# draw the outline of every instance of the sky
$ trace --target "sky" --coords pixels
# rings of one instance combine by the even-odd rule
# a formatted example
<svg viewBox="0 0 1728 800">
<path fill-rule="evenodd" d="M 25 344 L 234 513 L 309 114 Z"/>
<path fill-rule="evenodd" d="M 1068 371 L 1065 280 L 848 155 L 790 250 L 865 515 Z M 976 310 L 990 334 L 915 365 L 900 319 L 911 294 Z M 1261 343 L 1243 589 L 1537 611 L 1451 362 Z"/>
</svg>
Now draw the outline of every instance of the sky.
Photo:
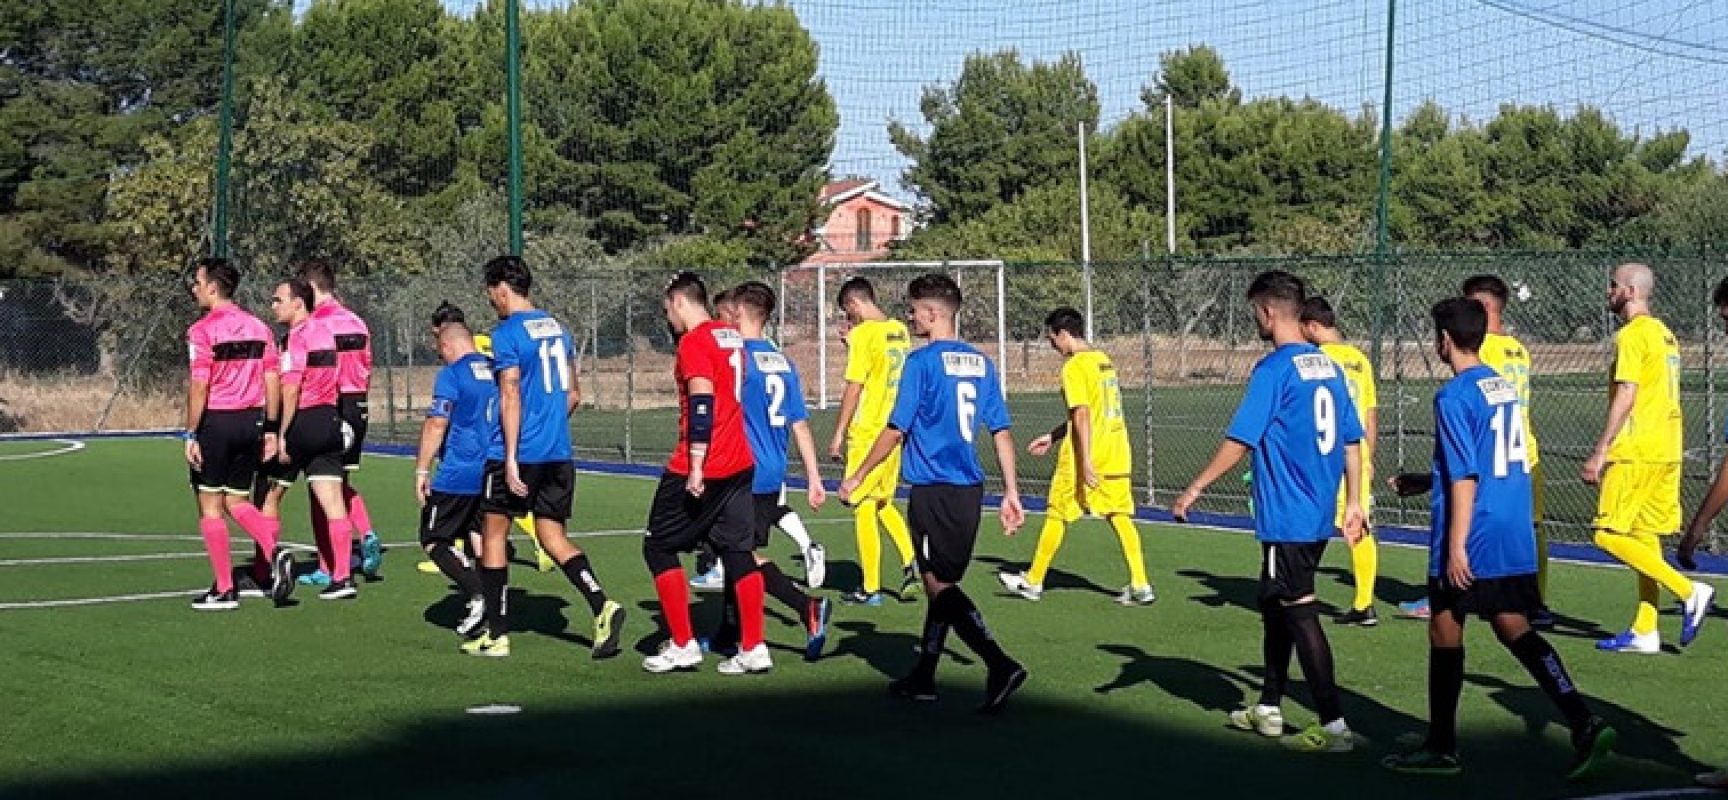
<svg viewBox="0 0 1728 800">
<path fill-rule="evenodd" d="M 1203 42 L 1218 49 L 1244 96 L 1310 96 L 1349 112 L 1378 112 L 1384 87 L 1388 0 L 784 0 L 797 12 L 821 49 L 821 73 L 842 115 L 831 173 L 873 177 L 904 194 L 897 178 L 906 165 L 885 134 L 889 119 L 920 125 L 918 103 L 923 87 L 953 80 L 968 53 L 1015 48 L 1027 59 L 1052 59 L 1067 51 L 1077 52 L 1099 90 L 1105 127 L 1141 110 L 1139 90 L 1157 73 L 1159 53 Z M 1402 0 L 1396 9 L 1393 98 L 1395 120 L 1428 99 L 1472 120 L 1486 120 L 1504 103 L 1553 105 L 1567 111 L 1582 103 L 1596 104 L 1625 129 L 1649 133 L 1683 127 L 1692 133 L 1693 153 L 1723 159 L 1728 143 L 1728 3 L 1721 0 Z M 482 0 L 445 0 L 453 10 L 466 11 Z M 523 0 L 529 7 L 567 0 Z"/>
</svg>

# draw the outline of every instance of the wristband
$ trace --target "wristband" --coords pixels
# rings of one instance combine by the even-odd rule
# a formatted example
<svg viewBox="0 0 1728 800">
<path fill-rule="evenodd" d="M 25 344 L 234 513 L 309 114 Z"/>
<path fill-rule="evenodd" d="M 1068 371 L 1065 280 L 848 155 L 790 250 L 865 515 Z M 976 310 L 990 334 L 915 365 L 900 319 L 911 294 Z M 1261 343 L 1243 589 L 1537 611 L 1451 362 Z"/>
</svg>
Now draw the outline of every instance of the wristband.
<svg viewBox="0 0 1728 800">
<path fill-rule="evenodd" d="M 712 394 L 691 394 L 688 398 L 688 442 L 693 445 L 710 443 L 712 435 L 714 399 Z"/>
<path fill-rule="evenodd" d="M 430 470 L 418 469 L 413 473 L 418 477 L 425 477 L 430 475 Z"/>
<path fill-rule="evenodd" d="M 197 436 L 196 431 L 188 430 L 181 433 L 180 437 L 183 441 L 190 442 L 196 441 Z"/>
</svg>

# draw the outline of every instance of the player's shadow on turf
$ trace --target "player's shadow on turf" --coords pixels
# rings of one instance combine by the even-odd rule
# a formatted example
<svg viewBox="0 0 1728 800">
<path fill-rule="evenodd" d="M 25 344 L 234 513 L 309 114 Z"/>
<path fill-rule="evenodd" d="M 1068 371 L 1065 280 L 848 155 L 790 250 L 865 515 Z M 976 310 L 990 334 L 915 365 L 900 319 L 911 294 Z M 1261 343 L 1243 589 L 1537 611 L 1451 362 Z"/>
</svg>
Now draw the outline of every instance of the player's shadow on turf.
<svg viewBox="0 0 1728 800">
<path fill-rule="evenodd" d="M 1403 735 L 1424 733 L 1427 729 L 1426 721 L 1380 702 L 1351 688 L 1348 675 L 1339 675 L 1342 710 L 1348 723 L 1359 739 L 1358 745 L 1390 744 Z M 1312 719 L 1313 700 L 1297 659 L 1293 655 L 1285 700 L 1285 716 L 1288 727 L 1296 724 L 1296 718 Z M 1239 672 L 1249 678 L 1248 689 L 1242 695 L 1237 707 L 1242 707 L 1255 702 L 1266 673 L 1262 665 L 1241 665 Z M 1293 704 L 1301 706 L 1292 713 Z"/>
<path fill-rule="evenodd" d="M 1250 678 L 1189 659 L 1153 655 L 1134 645 L 1103 644 L 1098 646 L 1099 651 L 1125 659 L 1117 676 L 1107 683 L 1094 687 L 1094 693 L 1107 694 L 1135 687 L 1143 683 L 1152 684 L 1166 693 L 1185 700 L 1204 710 L 1222 713 L 1241 707 L 1245 693 L 1252 688 Z"/>
<path fill-rule="evenodd" d="M 1392 602 L 1400 602 L 1416 600 L 1427 597 L 1426 585 L 1415 585 L 1396 578 L 1382 575 L 1376 577 L 1375 598 L 1390 598 Z M 1319 573 L 1330 577 L 1339 585 L 1353 589 L 1355 585 L 1355 578 L 1352 570 L 1334 566 L 1320 567 Z"/>
<path fill-rule="evenodd" d="M 1685 732 L 1668 727 L 1590 692 L 1586 684 L 1583 689 L 1591 711 L 1606 720 L 1618 733 L 1616 756 L 1660 763 L 1686 773 L 1695 773 L 1714 769 L 1685 754 L 1676 739 L 1687 736 Z M 1523 720 L 1527 734 L 1540 737 L 1550 725 L 1564 726 L 1564 722 L 1543 690 L 1536 686 L 1516 685 L 1494 676 L 1469 673 L 1466 681 L 1488 691 L 1489 697 L 1504 708 Z"/>
<path fill-rule="evenodd" d="M 1552 629 L 1543 631 L 1544 635 L 1550 635 L 1591 640 L 1599 640 L 1613 637 L 1615 633 L 1601 627 L 1598 622 L 1568 615 L 1561 613 L 1553 612 L 1555 624 Z"/>
<path fill-rule="evenodd" d="M 1053 568 L 1047 572 L 1044 585 L 1045 590 L 1064 590 L 1073 589 L 1082 590 L 1115 598 L 1119 591 L 1108 588 L 1076 574 Z M 1022 562 L 1011 560 L 997 556 L 980 556 L 974 561 L 989 567 L 992 575 L 1005 571 L 1020 571 Z M 998 595 L 1008 595 L 1009 593 L 998 590 Z"/>
<path fill-rule="evenodd" d="M 592 639 L 568 632 L 571 626 L 566 611 L 572 606 L 567 600 L 554 596 L 527 593 L 521 590 L 511 589 L 507 601 L 510 627 L 513 632 L 534 633 L 588 647 L 592 647 Z M 423 619 L 432 625 L 453 630 L 466 613 L 466 601 L 457 595 L 451 593 L 424 609 Z"/>
<path fill-rule="evenodd" d="M 1204 605 L 1215 608 L 1230 606 L 1251 610 L 1258 610 L 1259 579 L 1255 577 L 1221 576 L 1199 570 L 1188 569 L 1178 571 L 1176 575 L 1194 580 L 1213 593 L 1209 596 L 1197 595 L 1190 598 Z"/>
<path fill-rule="evenodd" d="M 832 625 L 830 629 L 844 634 L 831 647 L 824 660 L 846 657 L 859 658 L 884 677 L 895 679 L 902 677 L 913 667 L 919 657 L 916 651 L 919 641 L 919 634 L 882 631 L 876 623 L 865 621 L 843 621 Z M 970 666 L 976 662 L 970 657 L 949 647 L 944 649 L 944 662 Z"/>
</svg>

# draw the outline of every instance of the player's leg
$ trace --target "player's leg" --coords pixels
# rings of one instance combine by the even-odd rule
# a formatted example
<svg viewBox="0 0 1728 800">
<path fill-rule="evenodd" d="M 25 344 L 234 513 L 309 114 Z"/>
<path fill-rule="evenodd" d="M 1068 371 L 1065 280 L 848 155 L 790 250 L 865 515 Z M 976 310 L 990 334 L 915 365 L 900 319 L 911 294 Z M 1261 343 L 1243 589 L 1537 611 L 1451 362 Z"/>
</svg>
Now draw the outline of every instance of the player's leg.
<svg viewBox="0 0 1728 800">
<path fill-rule="evenodd" d="M 1128 513 L 1111 513 L 1104 517 L 1116 535 L 1129 573 L 1129 583 L 1118 598 L 1118 603 L 1130 606 L 1141 606 L 1150 605 L 1157 600 L 1147 574 L 1140 534 Z"/>
<path fill-rule="evenodd" d="M 1027 570 L 1019 573 L 1003 572 L 997 576 L 1004 588 L 1022 598 L 1033 601 L 1041 600 L 1047 574 L 1064 541 L 1067 525 L 1081 518 L 1083 513 L 1076 496 L 1073 465 L 1069 458 L 1059 458 L 1051 479 L 1044 522 L 1040 529 L 1031 564 Z"/>
<path fill-rule="evenodd" d="M 1549 535 L 1545 525 L 1546 505 L 1545 478 L 1541 462 L 1531 466 L 1531 476 L 1533 515 L 1533 529 L 1535 537 L 1537 560 L 1537 582 L 1542 603 L 1530 616 L 1530 624 L 1539 629 L 1551 629 L 1556 622 L 1548 606 L 1549 592 Z"/>
<path fill-rule="evenodd" d="M 894 545 L 902 563 L 902 580 L 897 595 L 903 603 L 915 598 L 922 584 L 916 565 L 907 523 L 893 502 L 893 488 L 891 484 L 886 491 L 886 496 L 877 503 L 877 513 L 880 526 Z M 897 461 L 894 475 L 898 475 Z"/>
<path fill-rule="evenodd" d="M 1607 723 L 1592 713 L 1558 652 L 1529 623 L 1526 609 L 1540 604 L 1539 583 L 1533 574 L 1479 582 L 1475 587 L 1500 643 L 1510 651 L 1541 688 L 1568 723 L 1575 752 L 1575 759 L 1568 778 L 1578 779 L 1597 769 L 1613 747 L 1618 734 Z"/>
<path fill-rule="evenodd" d="M 812 597 L 800 588 L 764 553 L 777 522 L 784 519 L 784 489 L 779 492 L 753 495 L 751 501 L 754 513 L 753 528 L 755 551 L 753 555 L 765 592 L 793 611 L 804 626 L 806 634 L 806 660 L 813 661 L 819 658 L 826 641 L 827 625 L 831 610 L 827 600 Z"/>
<path fill-rule="evenodd" d="M 353 542 L 354 530 L 348 516 L 342 489 L 344 481 L 340 474 L 324 474 L 309 465 L 307 482 L 312 502 L 323 510 L 329 530 L 328 538 L 333 559 L 330 585 L 320 593 L 319 598 L 328 600 L 349 599 L 357 597 L 357 590 L 352 577 L 350 564 L 346 556 Z"/>
<path fill-rule="evenodd" d="M 842 595 L 842 601 L 852 604 L 877 606 L 881 604 L 881 546 L 874 503 L 867 499 L 862 499 L 853 508 L 853 514 L 859 563 L 862 575 L 861 584 L 857 591 Z"/>
<path fill-rule="evenodd" d="M 643 668 L 652 674 L 697 668 L 704 657 L 700 647 L 695 640 L 689 606 L 689 586 L 678 556 L 695 549 L 697 536 L 691 525 L 693 516 L 691 505 L 696 501 L 685 492 L 685 476 L 665 472 L 660 478 L 649 512 L 643 542 L 644 561 L 652 577 L 669 636 L 656 653 L 644 659 Z"/>
<path fill-rule="evenodd" d="M 569 461 L 544 464 L 521 465 L 523 481 L 529 484 L 528 507 L 534 517 L 535 538 L 573 586 L 584 598 L 594 616 L 594 632 L 591 654 L 596 660 L 617 655 L 625 613 L 622 605 L 609 599 L 595 574 L 587 554 L 569 539 L 566 524 L 571 512 L 574 488 L 574 467 Z"/>
<path fill-rule="evenodd" d="M 419 537 L 423 550 L 445 576 L 456 585 L 466 603 L 467 613 L 455 628 L 457 634 L 467 639 L 484 625 L 486 608 L 483 585 L 473 562 L 454 545 L 457 540 L 466 536 L 473 526 L 480 506 L 480 497 L 432 492 L 421 510 Z"/>
<path fill-rule="evenodd" d="M 825 583 L 826 569 L 826 555 L 823 546 L 813 541 L 804 522 L 796 511 L 789 506 L 786 497 L 786 490 L 783 484 L 780 489 L 774 515 L 774 525 L 794 541 L 804 559 L 805 583 L 811 589 L 819 588 Z"/>
<path fill-rule="evenodd" d="M 1314 591 L 1314 577 L 1322 558 L 1326 542 L 1281 545 L 1277 548 L 1280 586 L 1279 600 L 1284 606 L 1282 614 L 1294 646 L 1295 653 L 1314 702 L 1319 723 L 1284 741 L 1293 749 L 1311 752 L 1345 752 L 1353 749 L 1353 737 L 1343 717 L 1340 693 L 1336 681 L 1333 653 L 1319 620 L 1320 609 Z"/>
<path fill-rule="evenodd" d="M 353 483 L 360 469 L 361 458 L 369 427 L 369 400 L 364 394 L 348 394 L 339 399 L 338 407 L 343 427 L 343 466 L 348 479 L 344 484 L 343 491 L 348 517 L 358 537 L 357 548 L 360 570 L 369 578 L 376 577 L 381 566 L 383 551 L 381 542 L 373 527 L 364 499 Z"/>
<path fill-rule="evenodd" d="M 534 515 L 530 514 L 515 520 L 515 525 L 531 543 L 535 552 L 536 566 L 539 572 L 548 573 L 558 568 L 558 562 L 549 554 L 541 543 L 536 532 L 537 528 Z"/>
<path fill-rule="evenodd" d="M 1230 726 L 1240 730 L 1253 731 L 1269 737 L 1283 736 L 1284 723 L 1281 710 L 1281 704 L 1288 685 L 1290 662 L 1294 653 L 1294 644 L 1284 617 L 1285 606 L 1279 601 L 1280 586 L 1275 579 L 1278 568 L 1275 561 L 1278 544 L 1263 541 L 1259 545 L 1262 557 L 1257 604 L 1261 617 L 1264 679 L 1260 695 L 1255 705 L 1230 712 L 1229 719 Z"/>
<path fill-rule="evenodd" d="M 1466 617 L 1461 609 L 1461 593 L 1447 588 L 1438 580 L 1430 579 L 1429 596 L 1442 598 L 1433 604 L 1429 624 L 1430 651 L 1428 669 L 1429 724 L 1426 737 L 1421 745 L 1413 751 L 1388 756 L 1381 761 L 1382 765 L 1395 771 L 1417 774 L 1450 775 L 1459 773 L 1462 769 L 1457 754 L 1457 709 L 1464 682 L 1465 651 L 1462 636 Z"/>
<path fill-rule="evenodd" d="M 480 522 L 480 543 L 477 550 L 478 574 L 484 607 L 483 629 L 459 647 L 463 653 L 478 656 L 504 657 L 510 655 L 508 593 L 509 567 L 507 542 L 512 517 L 525 512 L 524 499 L 509 492 L 503 462 L 488 461 L 485 466 L 479 506 Z"/>
<path fill-rule="evenodd" d="M 233 610 L 239 606 L 233 575 L 231 545 L 223 505 L 223 496 L 220 488 L 198 485 L 203 479 L 196 470 L 193 477 L 199 515 L 199 531 L 214 578 L 211 589 L 191 604 L 194 609 L 204 611 L 218 611 Z"/>
</svg>

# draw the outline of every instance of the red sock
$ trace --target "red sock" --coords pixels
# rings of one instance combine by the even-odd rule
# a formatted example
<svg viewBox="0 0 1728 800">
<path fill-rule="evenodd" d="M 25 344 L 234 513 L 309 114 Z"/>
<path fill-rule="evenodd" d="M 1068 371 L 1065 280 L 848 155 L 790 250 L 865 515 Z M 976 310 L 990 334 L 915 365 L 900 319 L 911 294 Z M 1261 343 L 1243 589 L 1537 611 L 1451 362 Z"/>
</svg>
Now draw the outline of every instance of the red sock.
<svg viewBox="0 0 1728 800">
<path fill-rule="evenodd" d="M 233 589 L 231 546 L 226 522 L 220 518 L 200 518 L 199 528 L 214 574 L 216 590 L 221 594 Z"/>
<path fill-rule="evenodd" d="M 737 582 L 735 589 L 739 619 L 740 641 L 740 651 L 746 651 L 763 643 L 764 637 L 765 595 L 763 576 L 760 571 L 753 571 Z"/>
<path fill-rule="evenodd" d="M 348 556 L 354 536 L 354 531 L 350 520 L 345 518 L 328 520 L 330 549 L 333 555 L 331 576 L 333 581 L 343 581 L 351 576 L 351 564 Z"/>
<path fill-rule="evenodd" d="M 355 534 L 360 535 L 374 531 L 363 498 L 351 485 L 344 485 L 344 496 L 348 511 L 348 517 L 352 524 Z"/>
<path fill-rule="evenodd" d="M 689 609 L 688 585 L 683 569 L 676 567 L 657 574 L 654 579 L 657 594 L 673 643 L 678 646 L 685 646 L 694 639 Z"/>
</svg>

